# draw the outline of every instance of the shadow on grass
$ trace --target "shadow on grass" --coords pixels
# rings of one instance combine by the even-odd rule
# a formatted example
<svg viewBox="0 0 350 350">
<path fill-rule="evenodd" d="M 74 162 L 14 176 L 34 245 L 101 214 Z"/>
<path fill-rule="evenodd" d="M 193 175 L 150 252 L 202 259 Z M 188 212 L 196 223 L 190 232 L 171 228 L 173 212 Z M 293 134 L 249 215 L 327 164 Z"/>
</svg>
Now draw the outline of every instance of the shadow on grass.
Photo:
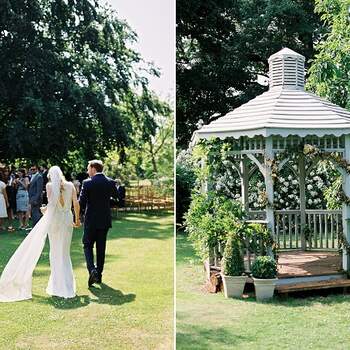
<svg viewBox="0 0 350 350">
<path fill-rule="evenodd" d="M 60 297 L 55 296 L 49 297 L 45 297 L 38 295 L 33 295 L 33 302 L 37 302 L 43 304 L 48 304 L 52 306 L 57 309 L 68 310 L 75 309 L 87 306 L 91 303 L 95 303 L 113 305 L 121 305 L 132 302 L 136 299 L 136 294 L 124 294 L 119 290 L 114 289 L 103 283 L 98 287 L 90 287 L 89 289 L 93 295 L 97 296 L 97 299 L 93 299 L 87 295 L 77 295 L 76 297 L 67 299 Z"/>
<path fill-rule="evenodd" d="M 231 330 L 227 330 L 223 328 L 206 327 L 194 325 L 188 325 L 184 324 L 183 327 L 186 327 L 186 333 L 178 329 L 176 336 L 176 348 L 180 350 L 181 349 L 189 349 L 189 345 L 191 344 L 191 349 L 210 349 L 227 345 L 228 348 L 235 349 L 235 348 L 239 349 L 239 344 L 245 342 L 252 342 L 252 337 L 245 336 L 238 334 L 233 334 Z"/>
<path fill-rule="evenodd" d="M 123 294 L 120 290 L 116 290 L 103 283 L 101 283 L 99 287 L 91 286 L 89 289 L 91 293 L 95 295 L 98 299 L 98 303 L 101 304 L 117 305 L 121 305 L 125 303 L 133 302 L 136 298 L 136 294 Z"/>
</svg>

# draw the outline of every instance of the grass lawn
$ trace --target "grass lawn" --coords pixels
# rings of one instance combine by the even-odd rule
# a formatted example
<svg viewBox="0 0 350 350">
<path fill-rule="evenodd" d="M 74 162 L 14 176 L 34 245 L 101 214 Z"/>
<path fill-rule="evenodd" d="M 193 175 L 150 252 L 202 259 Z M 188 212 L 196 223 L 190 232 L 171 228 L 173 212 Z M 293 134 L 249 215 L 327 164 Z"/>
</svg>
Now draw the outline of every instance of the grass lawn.
<svg viewBox="0 0 350 350">
<path fill-rule="evenodd" d="M 113 222 L 113 226 L 108 235 L 106 262 L 102 285 L 87 289 L 87 275 L 81 241 L 82 229 L 75 230 L 71 250 L 73 266 L 77 284 L 77 298 L 67 300 L 46 295 L 45 291 L 49 276 L 48 246 L 46 246 L 35 272 L 33 280 L 33 300 L 11 303 L 0 303 L 0 349 L 167 349 L 171 349 L 173 345 L 173 215 L 168 213 L 163 215 L 129 214 Z M 24 237 L 23 233 L 0 233 L 0 271 L 2 271 L 10 256 Z"/>
<path fill-rule="evenodd" d="M 333 295 L 302 298 L 276 298 L 272 301 L 258 304 L 252 297 L 245 300 L 231 299 L 225 299 L 222 293 L 210 294 L 202 290 L 204 279 L 203 267 L 196 258 L 191 246 L 184 235 L 178 235 L 177 242 L 177 349 L 216 349 L 251 349 L 296 349 L 300 350 L 309 349 L 350 349 L 350 295 Z"/>
</svg>

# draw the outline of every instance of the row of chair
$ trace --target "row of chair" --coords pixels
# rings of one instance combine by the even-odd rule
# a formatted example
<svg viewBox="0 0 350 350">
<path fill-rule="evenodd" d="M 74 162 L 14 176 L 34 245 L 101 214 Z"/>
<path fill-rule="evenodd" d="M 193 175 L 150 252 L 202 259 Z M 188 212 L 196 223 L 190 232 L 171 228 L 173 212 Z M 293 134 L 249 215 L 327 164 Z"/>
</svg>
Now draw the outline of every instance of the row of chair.
<svg viewBox="0 0 350 350">
<path fill-rule="evenodd" d="M 114 210 L 121 211 L 136 211 L 161 210 L 173 210 L 174 206 L 173 198 L 167 195 L 163 194 L 161 190 L 153 185 L 147 186 L 141 186 L 127 187 L 126 189 L 125 206 L 122 208 L 117 208 Z"/>
</svg>

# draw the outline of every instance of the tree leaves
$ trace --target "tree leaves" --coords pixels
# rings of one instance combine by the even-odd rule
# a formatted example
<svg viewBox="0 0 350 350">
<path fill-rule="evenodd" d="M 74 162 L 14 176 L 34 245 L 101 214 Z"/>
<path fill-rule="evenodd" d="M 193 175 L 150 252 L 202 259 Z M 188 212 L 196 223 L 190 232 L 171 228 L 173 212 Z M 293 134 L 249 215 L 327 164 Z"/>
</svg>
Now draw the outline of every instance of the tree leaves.
<svg viewBox="0 0 350 350">
<path fill-rule="evenodd" d="M 0 21 L 0 58 L 2 65 L 0 72 L 0 160 L 12 161 L 19 158 L 63 164 L 66 157 L 76 151 L 81 157 L 88 158 L 103 157 L 109 149 L 121 149 L 135 141 L 138 128 L 146 142 L 149 136 L 154 134 L 156 125 L 153 121 L 154 115 L 164 112 L 164 108 L 148 90 L 147 78 L 138 72 L 137 64 L 141 61 L 141 56 L 130 48 L 136 37 L 126 23 L 119 21 L 114 12 L 97 1 L 87 0 L 60 0 L 56 1 L 42 0 L 10 0 L 1 2 Z M 148 94 L 147 104 L 139 101 Z M 133 121 L 137 114 L 140 122 L 136 125 Z M 133 104 L 133 112 L 124 106 Z M 145 74 L 152 73 L 153 66 Z"/>
</svg>

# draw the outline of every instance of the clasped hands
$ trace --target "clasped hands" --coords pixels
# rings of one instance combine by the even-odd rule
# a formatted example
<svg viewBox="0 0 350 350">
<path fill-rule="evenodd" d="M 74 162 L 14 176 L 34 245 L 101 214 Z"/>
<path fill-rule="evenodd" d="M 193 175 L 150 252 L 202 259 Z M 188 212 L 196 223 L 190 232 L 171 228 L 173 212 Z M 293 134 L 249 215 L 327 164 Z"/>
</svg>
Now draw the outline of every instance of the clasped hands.
<svg viewBox="0 0 350 350">
<path fill-rule="evenodd" d="M 76 228 L 80 228 L 81 226 L 81 224 L 80 219 L 76 219 L 78 220 L 75 220 L 74 224 L 73 222 L 73 227 Z"/>
</svg>

